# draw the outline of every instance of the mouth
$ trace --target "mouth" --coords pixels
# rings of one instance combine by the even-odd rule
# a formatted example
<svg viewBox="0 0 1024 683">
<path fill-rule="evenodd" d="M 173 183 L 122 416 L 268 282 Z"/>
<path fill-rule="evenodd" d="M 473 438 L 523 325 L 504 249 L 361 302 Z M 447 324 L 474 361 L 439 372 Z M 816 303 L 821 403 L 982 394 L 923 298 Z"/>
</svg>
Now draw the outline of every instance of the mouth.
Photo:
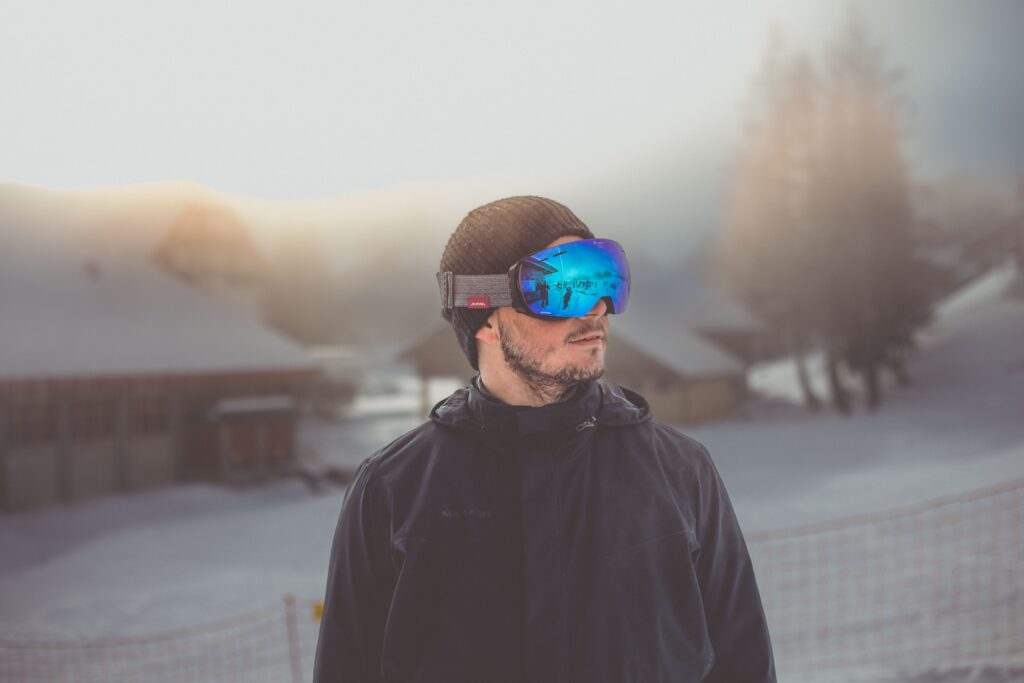
<svg viewBox="0 0 1024 683">
<path fill-rule="evenodd" d="M 604 342 L 605 336 L 600 333 L 594 333 L 570 342 L 572 344 L 595 344 Z"/>
</svg>

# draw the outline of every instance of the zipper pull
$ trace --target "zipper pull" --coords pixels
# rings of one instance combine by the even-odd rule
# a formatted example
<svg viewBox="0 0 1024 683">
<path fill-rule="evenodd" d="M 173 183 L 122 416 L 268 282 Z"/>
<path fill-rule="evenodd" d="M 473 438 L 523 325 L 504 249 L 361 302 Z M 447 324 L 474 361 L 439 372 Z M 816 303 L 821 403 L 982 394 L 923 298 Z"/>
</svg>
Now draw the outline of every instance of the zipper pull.
<svg viewBox="0 0 1024 683">
<path fill-rule="evenodd" d="M 597 421 L 596 416 L 591 416 L 590 418 L 576 426 L 576 431 L 582 431 L 587 428 L 594 427 Z"/>
</svg>

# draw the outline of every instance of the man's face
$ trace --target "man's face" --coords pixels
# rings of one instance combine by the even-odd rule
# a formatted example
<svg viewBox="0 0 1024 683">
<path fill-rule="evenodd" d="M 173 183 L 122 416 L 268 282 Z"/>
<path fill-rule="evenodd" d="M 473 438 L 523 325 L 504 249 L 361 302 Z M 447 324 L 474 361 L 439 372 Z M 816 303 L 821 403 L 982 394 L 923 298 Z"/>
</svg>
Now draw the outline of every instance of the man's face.
<svg viewBox="0 0 1024 683">
<path fill-rule="evenodd" d="M 604 358 L 608 325 L 607 304 L 601 299 L 584 318 L 557 318 L 551 321 L 538 319 L 521 313 L 510 307 L 503 307 L 495 311 L 501 352 L 510 369 L 534 387 L 564 387 L 583 381 L 600 377 L 604 371 Z M 548 247 L 582 239 L 575 236 L 566 236 L 553 241 Z M 593 339 L 586 341 L 577 341 L 588 337 Z"/>
</svg>

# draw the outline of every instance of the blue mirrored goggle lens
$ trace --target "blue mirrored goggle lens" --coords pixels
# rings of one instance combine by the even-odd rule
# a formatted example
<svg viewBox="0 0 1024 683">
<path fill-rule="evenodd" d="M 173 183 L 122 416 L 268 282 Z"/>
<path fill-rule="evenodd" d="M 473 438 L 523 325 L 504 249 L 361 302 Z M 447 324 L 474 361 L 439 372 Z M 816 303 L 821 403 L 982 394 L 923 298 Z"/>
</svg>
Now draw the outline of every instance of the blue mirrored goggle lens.
<svg viewBox="0 0 1024 683">
<path fill-rule="evenodd" d="M 628 263 L 621 245 L 611 239 L 589 239 L 570 242 L 545 249 L 524 259 L 519 270 L 519 285 L 524 301 L 531 312 L 554 317 L 582 317 L 589 313 L 602 297 L 608 297 L 611 303 L 608 313 L 623 313 L 629 296 L 630 280 Z"/>
</svg>

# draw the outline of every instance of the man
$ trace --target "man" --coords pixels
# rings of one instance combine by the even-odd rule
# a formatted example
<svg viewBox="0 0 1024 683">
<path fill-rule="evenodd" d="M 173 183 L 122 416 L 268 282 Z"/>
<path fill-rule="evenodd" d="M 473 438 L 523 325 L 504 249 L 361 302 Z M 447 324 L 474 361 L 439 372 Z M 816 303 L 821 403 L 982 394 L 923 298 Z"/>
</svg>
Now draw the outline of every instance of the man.
<svg viewBox="0 0 1024 683">
<path fill-rule="evenodd" d="M 629 295 L 629 269 L 619 244 L 598 238 L 567 208 L 551 199 L 512 196 L 470 211 L 448 241 L 439 265 L 443 312 L 476 374 L 471 383 L 434 406 L 428 420 L 363 461 L 345 497 L 333 545 L 314 676 L 315 683 L 558 683 L 767 682 L 776 680 L 769 635 L 749 555 L 725 488 L 704 446 L 654 419 L 641 395 L 602 379 L 609 313 L 622 313 Z M 569 300 L 553 299 L 551 311 L 535 291 L 538 277 L 555 287 L 564 279 L 590 279 L 596 285 Z"/>
</svg>

